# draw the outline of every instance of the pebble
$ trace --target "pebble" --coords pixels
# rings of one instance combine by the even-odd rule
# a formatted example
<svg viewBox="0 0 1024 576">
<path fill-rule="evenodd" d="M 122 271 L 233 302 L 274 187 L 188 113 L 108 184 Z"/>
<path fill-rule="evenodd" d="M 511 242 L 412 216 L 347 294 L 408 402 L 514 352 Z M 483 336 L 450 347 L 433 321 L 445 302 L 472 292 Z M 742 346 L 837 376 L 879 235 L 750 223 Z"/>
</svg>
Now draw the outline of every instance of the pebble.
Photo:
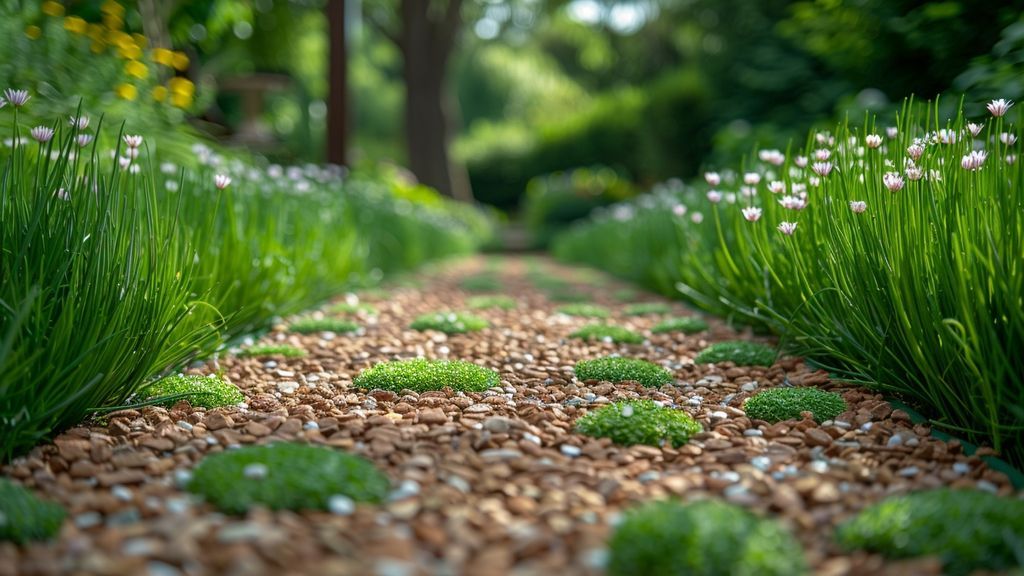
<svg viewBox="0 0 1024 576">
<path fill-rule="evenodd" d="M 999 490 L 997 486 L 991 482 L 983 479 L 977 482 L 976 486 L 979 490 L 995 494 L 997 494 Z"/>
<path fill-rule="evenodd" d="M 521 458 L 523 455 L 521 451 L 513 449 L 500 448 L 502 449 L 488 449 L 480 452 L 480 456 L 485 460 L 504 460 Z"/>
<path fill-rule="evenodd" d="M 744 384 L 740 387 L 741 391 L 744 392 L 749 393 L 757 390 L 759 385 L 756 381 L 752 381 Z"/>
<path fill-rule="evenodd" d="M 84 530 L 99 525 L 103 522 L 103 517 L 99 512 L 91 511 L 74 516 L 74 523 L 78 528 Z"/>
<path fill-rule="evenodd" d="M 720 420 L 724 420 L 728 418 L 728 414 L 726 412 L 718 410 L 720 411 L 715 411 L 711 412 L 710 417 L 712 421 Z"/>
<path fill-rule="evenodd" d="M 176 425 L 186 431 L 192 431 L 193 429 L 193 425 L 188 422 L 179 420 Z"/>
<path fill-rule="evenodd" d="M 567 444 L 560 445 L 560 450 L 563 455 L 574 458 L 579 456 L 583 452 L 579 447 Z"/>
<path fill-rule="evenodd" d="M 900 446 L 903 442 L 903 437 L 899 434 L 893 434 L 888 440 L 886 444 L 889 448 Z"/>
<path fill-rule="evenodd" d="M 454 475 L 450 475 L 445 481 L 448 485 L 463 493 L 469 493 L 471 490 L 471 485 L 465 479 L 460 476 Z"/>
<path fill-rule="evenodd" d="M 117 499 L 121 501 L 126 502 L 133 500 L 133 494 L 131 490 L 124 486 L 120 485 L 115 485 L 111 487 L 111 494 Z"/>
<path fill-rule="evenodd" d="M 420 493 L 421 487 L 419 483 L 414 480 L 406 479 L 402 481 L 397 489 L 391 492 L 388 499 L 392 501 L 400 500 L 414 496 Z"/>
<path fill-rule="evenodd" d="M 763 456 L 757 456 L 752 458 L 750 462 L 752 466 L 762 471 L 767 471 L 771 467 L 772 463 L 771 457 Z"/>
<path fill-rule="evenodd" d="M 331 496 L 328 500 L 328 510 L 333 514 L 341 516 L 348 516 L 355 512 L 356 506 L 354 501 L 347 496 L 339 494 Z"/>
<path fill-rule="evenodd" d="M 523 433 L 523 439 L 527 441 L 538 445 L 542 444 L 541 438 L 534 434 L 527 432 Z"/>
<path fill-rule="evenodd" d="M 763 437 L 763 431 L 759 429 L 754 429 L 752 428 L 744 430 L 744 436 L 749 437 Z"/>
<path fill-rule="evenodd" d="M 634 409 L 632 405 L 626 404 L 628 405 L 623 406 L 620 413 L 622 417 L 630 417 L 634 414 Z"/>
<path fill-rule="evenodd" d="M 307 431 L 312 431 L 320 429 L 319 424 L 313 420 L 309 420 L 303 425 L 303 429 Z"/>
<path fill-rule="evenodd" d="M 920 473 L 920 469 L 916 466 L 908 466 L 910 467 L 905 467 L 898 470 L 897 475 L 904 477 L 914 477 Z"/>
<path fill-rule="evenodd" d="M 955 462 L 952 467 L 952 470 L 956 473 L 961 475 L 969 473 L 971 470 L 971 466 L 964 462 Z"/>
<path fill-rule="evenodd" d="M 644 472 L 637 476 L 637 481 L 646 484 L 657 480 L 661 478 L 661 473 L 655 470 L 649 470 Z"/>
<path fill-rule="evenodd" d="M 183 573 L 178 568 L 170 564 L 159 561 L 153 560 L 146 563 L 146 571 L 149 576 L 179 576 Z"/>
<path fill-rule="evenodd" d="M 243 476 L 246 478 L 256 480 L 260 480 L 266 477 L 269 471 L 267 465 L 260 463 L 253 463 L 245 466 L 243 470 Z"/>
</svg>

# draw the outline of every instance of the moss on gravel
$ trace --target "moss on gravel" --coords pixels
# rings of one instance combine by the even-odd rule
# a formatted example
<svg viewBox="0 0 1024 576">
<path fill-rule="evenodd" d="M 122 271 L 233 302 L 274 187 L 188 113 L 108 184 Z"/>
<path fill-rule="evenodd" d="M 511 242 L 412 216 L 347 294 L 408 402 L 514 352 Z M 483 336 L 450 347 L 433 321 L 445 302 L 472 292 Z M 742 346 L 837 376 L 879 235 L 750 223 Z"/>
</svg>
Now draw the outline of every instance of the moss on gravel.
<svg viewBox="0 0 1024 576">
<path fill-rule="evenodd" d="M 517 303 L 515 299 L 509 296 L 497 295 L 491 295 L 489 296 L 478 296 L 472 297 L 467 300 L 467 306 L 472 309 L 498 309 L 509 310 L 517 307 Z"/>
<path fill-rule="evenodd" d="M 304 334 L 308 334 L 320 332 L 349 333 L 356 332 L 359 328 L 358 324 L 349 320 L 334 318 L 302 318 L 291 323 L 289 327 L 290 331 Z"/>
<path fill-rule="evenodd" d="M 413 359 L 382 363 L 364 371 L 355 378 L 354 385 L 359 388 L 388 390 L 398 392 L 407 389 L 419 392 L 438 390 L 449 387 L 456 391 L 481 392 L 500 384 L 500 376 L 496 371 L 466 361 Z"/>
<path fill-rule="evenodd" d="M 0 478 L 0 541 L 11 541 L 17 544 L 23 544 L 33 541 L 50 539 L 58 533 L 67 513 L 59 504 L 41 499 L 25 488 L 4 478 Z"/>
<path fill-rule="evenodd" d="M 713 500 L 685 504 L 675 501 L 660 501 L 650 502 L 628 512 L 610 539 L 610 555 L 607 571 L 610 576 L 623 576 L 640 574 L 666 576 L 796 576 L 808 573 L 803 549 L 789 531 L 775 521 L 758 517 L 740 507 Z"/>
<path fill-rule="evenodd" d="M 630 302 L 636 299 L 639 293 L 633 289 L 626 288 L 618 290 L 613 293 L 613 298 L 620 302 Z"/>
<path fill-rule="evenodd" d="M 605 357 L 596 359 L 580 361 L 575 366 L 574 371 L 578 379 L 582 381 L 605 381 L 614 383 L 626 381 L 635 381 L 649 387 L 658 387 L 672 382 L 674 378 L 668 370 L 656 364 L 644 360 L 618 357 Z"/>
<path fill-rule="evenodd" d="M 660 406 L 651 400 L 635 400 L 615 403 L 590 412 L 576 421 L 576 430 L 585 435 L 598 438 L 609 438 L 617 444 L 628 446 L 640 444 L 655 446 L 669 445 L 673 447 L 678 447 L 686 443 L 692 436 L 701 432 L 703 428 L 690 415 L 681 410 Z"/>
<path fill-rule="evenodd" d="M 777 354 L 773 348 L 760 343 L 744 341 L 728 341 L 713 344 L 698 354 L 693 361 L 698 364 L 716 363 L 730 361 L 739 366 L 751 366 L 756 365 L 770 367 L 775 361 Z"/>
<path fill-rule="evenodd" d="M 644 341 L 644 337 L 640 334 L 619 326 L 603 324 L 592 324 L 579 329 L 571 334 L 570 337 L 577 338 L 584 340 L 605 340 L 617 343 L 639 344 Z"/>
<path fill-rule="evenodd" d="M 663 320 L 656 325 L 651 330 L 652 333 L 658 334 L 674 332 L 681 332 L 687 334 L 693 334 L 707 330 L 709 326 L 705 320 L 697 317 L 676 317 Z"/>
<path fill-rule="evenodd" d="M 944 574 L 956 576 L 969 574 L 979 570 L 998 572 L 1024 567 L 1024 500 L 1002 497 L 978 491 L 941 489 L 890 497 L 863 510 L 856 516 L 837 528 L 836 539 L 847 550 L 863 549 L 892 558 L 907 558 L 923 556 L 937 556 L 944 562 Z"/>
<path fill-rule="evenodd" d="M 195 469 L 187 490 L 201 495 L 219 509 L 230 514 L 243 514 L 256 504 L 275 510 L 327 509 L 330 497 L 341 495 L 358 502 L 380 502 L 388 495 L 389 485 L 388 478 L 367 460 L 329 448 L 302 444 L 281 442 L 262 446 L 253 446 L 207 455 Z"/>
<path fill-rule="evenodd" d="M 606 308 L 597 305 L 582 303 L 562 305 L 557 310 L 557 312 L 571 316 L 591 318 L 608 318 L 611 312 Z"/>
<path fill-rule="evenodd" d="M 182 400 L 188 400 L 192 406 L 210 409 L 223 406 L 234 405 L 244 401 L 244 396 L 236 386 L 216 376 L 178 375 L 166 377 L 140 390 L 140 398 L 144 400 L 151 400 L 170 395 L 173 399 L 161 402 L 161 405 L 170 406 Z"/>
<path fill-rule="evenodd" d="M 660 302 L 647 302 L 645 303 L 638 303 L 627 305 L 624 310 L 625 314 L 630 316 L 653 315 L 669 314 L 673 310 L 669 304 Z"/>
<path fill-rule="evenodd" d="M 361 303 L 339 302 L 328 307 L 327 311 L 331 313 L 340 314 L 353 314 L 364 313 L 368 315 L 377 315 L 378 313 L 377 309 L 372 305 L 365 303 Z"/>
<path fill-rule="evenodd" d="M 840 394 L 809 387 L 799 388 L 775 388 L 762 391 L 746 400 L 744 404 L 744 409 L 748 417 L 773 423 L 785 420 L 799 419 L 804 411 L 810 411 L 817 422 L 831 420 L 847 410 L 847 404 Z"/>
<path fill-rule="evenodd" d="M 486 320 L 478 316 L 465 313 L 440 312 L 421 315 L 410 324 L 410 328 L 421 331 L 434 330 L 448 334 L 465 333 L 480 330 L 489 326 Z"/>
<path fill-rule="evenodd" d="M 591 302 L 593 298 L 588 294 L 574 291 L 570 289 L 560 290 L 552 291 L 547 294 L 548 299 L 554 302 L 569 303 L 580 303 Z"/>
<path fill-rule="evenodd" d="M 497 276 L 487 273 L 483 273 L 478 275 L 468 276 L 462 279 L 459 284 L 462 289 L 473 292 L 496 292 L 503 289 L 502 282 Z"/>
<path fill-rule="evenodd" d="M 296 358 L 305 357 L 308 353 L 304 350 L 295 346 L 283 345 L 257 345 L 242 349 L 238 353 L 238 357 L 266 357 L 275 356 L 287 358 Z"/>
</svg>

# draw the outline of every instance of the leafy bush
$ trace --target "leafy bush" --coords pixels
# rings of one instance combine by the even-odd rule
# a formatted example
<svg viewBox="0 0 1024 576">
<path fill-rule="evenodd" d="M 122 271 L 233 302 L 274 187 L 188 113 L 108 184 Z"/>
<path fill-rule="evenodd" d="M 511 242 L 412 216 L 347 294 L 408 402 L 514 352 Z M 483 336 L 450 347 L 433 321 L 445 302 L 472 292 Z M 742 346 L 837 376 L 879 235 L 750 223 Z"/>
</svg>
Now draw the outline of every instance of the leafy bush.
<svg viewBox="0 0 1024 576">
<path fill-rule="evenodd" d="M 286 358 L 297 358 L 304 357 L 308 354 L 306 350 L 290 345 L 258 345 L 243 349 L 238 352 L 238 357 L 261 357 L 278 356 Z"/>
<path fill-rule="evenodd" d="M 803 551 L 797 540 L 775 521 L 759 518 L 740 507 L 713 500 L 707 500 L 686 504 L 675 502 L 650 502 L 627 512 L 624 521 L 617 526 L 610 540 L 609 575 L 616 576 L 639 574 L 715 576 L 794 576 L 808 573 Z"/>
<path fill-rule="evenodd" d="M 570 334 L 570 337 L 577 338 L 588 341 L 593 340 L 606 340 L 615 343 L 640 344 L 644 341 L 644 337 L 640 334 L 632 331 L 623 327 L 603 324 L 593 324 L 581 328 Z"/>
<path fill-rule="evenodd" d="M 148 401 L 163 397 L 168 397 L 161 405 L 169 406 L 183 399 L 188 400 L 192 406 L 210 409 L 223 406 L 234 405 L 244 401 L 244 396 L 236 386 L 216 376 L 182 375 L 176 375 L 163 378 L 141 390 L 139 394 L 141 400 Z"/>
<path fill-rule="evenodd" d="M 352 383 L 359 388 L 388 390 L 398 392 L 408 389 L 418 392 L 437 390 L 449 387 L 456 391 L 481 392 L 500 384 L 499 374 L 495 371 L 466 361 L 444 360 L 411 359 L 407 360 L 381 363 L 360 373 Z"/>
<path fill-rule="evenodd" d="M 575 365 L 574 372 L 581 381 L 588 381 L 592 380 L 612 382 L 635 381 L 650 387 L 658 387 L 673 381 L 673 376 L 668 370 L 658 365 L 644 360 L 618 357 L 605 357 L 596 359 L 580 361 Z"/>
<path fill-rule="evenodd" d="M 844 399 L 837 393 L 824 391 L 816 388 L 804 387 L 806 388 L 776 388 L 764 390 L 747 399 L 744 404 L 744 409 L 750 418 L 774 423 L 780 421 L 801 418 L 801 412 L 808 411 L 812 413 L 816 421 L 821 422 L 834 419 L 848 408 Z"/>
<path fill-rule="evenodd" d="M 626 306 L 625 310 L 625 314 L 631 316 L 669 314 L 673 310 L 669 304 L 660 302 L 647 302 L 645 303 L 637 303 Z"/>
<path fill-rule="evenodd" d="M 308 334 L 321 332 L 350 333 L 358 331 L 360 327 L 357 323 L 347 320 L 327 317 L 323 318 L 316 318 L 308 317 L 293 321 L 289 326 L 290 331 L 302 334 Z"/>
<path fill-rule="evenodd" d="M 410 328 L 421 331 L 434 330 L 448 334 L 465 333 L 480 330 L 489 326 L 488 322 L 482 318 L 471 314 L 447 312 L 425 314 L 420 316 L 411 323 Z"/>
<path fill-rule="evenodd" d="M 591 318 L 608 318 L 611 312 L 605 307 L 589 304 L 578 303 L 561 306 L 556 311 L 560 313 L 572 316 Z"/>
<path fill-rule="evenodd" d="M 478 296 L 472 297 L 467 300 L 467 306 L 472 309 L 490 309 L 494 308 L 506 310 L 517 308 L 517 303 L 515 299 L 508 296 L 495 295 L 493 296 Z"/>
<path fill-rule="evenodd" d="M 1005 498 L 982 492 L 940 489 L 890 497 L 861 511 L 858 515 L 837 527 L 836 540 L 847 550 L 868 550 L 892 558 L 908 558 L 922 556 L 936 556 L 942 559 L 945 573 L 954 576 L 970 574 L 980 570 L 998 572 L 1024 567 L 1024 500 Z"/>
<path fill-rule="evenodd" d="M 707 330 L 709 327 L 706 321 L 697 317 L 680 317 L 676 318 L 671 318 L 661 321 L 651 329 L 651 332 L 656 334 L 674 332 L 682 332 L 686 334 L 691 334 Z"/>
<path fill-rule="evenodd" d="M 712 344 L 702 351 L 695 357 L 694 362 L 698 364 L 716 363 L 730 361 L 739 366 L 748 366 L 757 365 L 769 367 L 774 364 L 777 354 L 774 349 L 763 344 L 745 341 L 729 341 Z"/>
<path fill-rule="evenodd" d="M 669 445 L 673 447 L 678 447 L 686 443 L 692 436 L 701 432 L 703 427 L 684 411 L 661 406 L 650 400 L 637 401 L 618 402 L 587 413 L 576 422 L 576 431 L 588 436 L 600 438 L 609 438 L 617 444 L 628 446 L 640 444 L 655 446 Z"/>
<path fill-rule="evenodd" d="M 593 208 L 607 205 L 633 197 L 637 193 L 632 184 L 607 167 L 579 168 L 566 172 L 559 172 L 531 179 L 527 186 L 523 209 L 524 219 L 531 236 L 533 246 L 539 248 L 546 247 L 552 237 L 566 225 L 588 215 Z"/>
<path fill-rule="evenodd" d="M 0 541 L 11 541 L 17 544 L 25 544 L 31 541 L 51 539 L 58 533 L 66 514 L 60 505 L 40 499 L 27 489 L 4 478 L 0 478 Z"/>
<path fill-rule="evenodd" d="M 343 495 L 357 502 L 382 502 L 389 492 L 389 479 L 368 460 L 325 447 L 281 442 L 259 446 L 251 446 L 207 455 L 196 467 L 187 488 L 191 492 L 201 495 L 219 509 L 230 514 L 243 515 L 255 504 L 275 510 L 326 510 L 331 496 Z"/>
</svg>

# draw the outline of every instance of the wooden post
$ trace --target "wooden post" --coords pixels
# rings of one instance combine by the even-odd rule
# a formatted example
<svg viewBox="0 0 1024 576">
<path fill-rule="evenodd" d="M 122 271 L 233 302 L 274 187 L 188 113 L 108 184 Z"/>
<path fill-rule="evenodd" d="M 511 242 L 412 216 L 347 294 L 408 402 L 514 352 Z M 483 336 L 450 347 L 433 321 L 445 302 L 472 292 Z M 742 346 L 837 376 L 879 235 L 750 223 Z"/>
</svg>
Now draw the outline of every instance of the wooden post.
<svg viewBox="0 0 1024 576">
<path fill-rule="evenodd" d="M 327 103 L 327 163 L 347 166 L 348 134 L 347 69 L 347 61 L 345 0 L 328 0 L 326 6 L 327 17 L 329 25 L 329 91 Z"/>
</svg>

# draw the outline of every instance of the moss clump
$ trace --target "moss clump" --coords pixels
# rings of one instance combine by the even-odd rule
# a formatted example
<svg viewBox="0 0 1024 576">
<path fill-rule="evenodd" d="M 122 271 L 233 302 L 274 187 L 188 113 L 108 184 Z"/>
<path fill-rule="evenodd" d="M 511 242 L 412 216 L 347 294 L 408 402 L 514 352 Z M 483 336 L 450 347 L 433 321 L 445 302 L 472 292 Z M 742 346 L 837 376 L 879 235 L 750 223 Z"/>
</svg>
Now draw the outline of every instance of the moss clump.
<svg viewBox="0 0 1024 576">
<path fill-rule="evenodd" d="M 620 302 L 630 302 L 636 299 L 639 293 L 636 290 L 627 288 L 628 289 L 620 289 L 613 293 L 613 298 Z"/>
<path fill-rule="evenodd" d="M 938 556 L 944 562 L 944 573 L 955 576 L 969 574 L 979 570 L 998 572 L 1024 567 L 1024 500 L 1005 498 L 982 492 L 941 489 L 891 497 L 861 511 L 857 516 L 837 527 L 836 540 L 848 550 L 865 549 L 892 558 L 906 558 L 922 556 Z"/>
<path fill-rule="evenodd" d="M 493 274 L 484 273 L 463 278 L 460 282 L 460 287 L 464 290 L 474 292 L 496 292 L 502 290 L 503 286 L 499 278 Z"/>
<path fill-rule="evenodd" d="M 308 334 L 320 332 L 349 333 L 355 332 L 360 328 L 357 323 L 347 320 L 335 318 L 303 318 L 293 322 L 289 327 L 290 331 L 304 334 Z"/>
<path fill-rule="evenodd" d="M 260 446 L 250 446 L 209 455 L 198 464 L 188 485 L 188 490 L 201 495 L 222 511 L 232 514 L 243 514 L 253 506 L 258 505 L 277 510 L 326 509 L 330 498 L 336 495 L 343 495 L 358 502 L 380 502 L 388 495 L 389 485 L 388 478 L 369 461 L 325 447 L 283 442 Z"/>
<path fill-rule="evenodd" d="M 672 309 L 669 304 L 660 302 L 648 302 L 644 303 L 637 303 L 626 306 L 624 311 L 626 315 L 632 316 L 649 315 L 658 315 L 671 313 Z"/>
<path fill-rule="evenodd" d="M 745 400 L 744 409 L 748 417 L 773 423 L 785 420 L 800 419 L 802 411 L 810 411 L 816 421 L 821 422 L 833 419 L 847 410 L 847 404 L 839 394 L 809 387 L 801 388 L 777 388 L 765 390 Z"/>
<path fill-rule="evenodd" d="M 0 478 L 0 541 L 11 541 L 17 544 L 24 544 L 31 541 L 50 539 L 58 533 L 66 514 L 63 508 L 58 504 L 40 499 L 27 489 L 4 478 Z"/>
<path fill-rule="evenodd" d="M 554 302 L 573 303 L 583 303 L 592 301 L 592 297 L 588 294 L 579 292 L 575 292 L 567 289 L 554 291 L 548 293 L 548 299 Z"/>
<path fill-rule="evenodd" d="M 478 296 L 472 297 L 467 300 L 468 307 L 472 309 L 498 309 L 509 310 L 517 307 L 517 303 L 515 299 L 508 296 L 498 295 L 491 295 L 489 296 Z"/>
<path fill-rule="evenodd" d="M 331 313 L 340 314 L 356 314 L 363 313 L 369 315 L 377 315 L 378 313 L 377 309 L 368 303 L 363 303 L 339 302 L 328 307 L 327 311 Z"/>
<path fill-rule="evenodd" d="M 687 334 L 691 334 L 701 332 L 706 330 L 710 327 L 705 320 L 695 317 L 677 317 L 663 320 L 652 328 L 651 332 L 657 334 L 675 332 L 681 332 Z"/>
<path fill-rule="evenodd" d="M 144 400 L 151 400 L 161 397 L 172 397 L 159 405 L 170 406 L 183 399 L 188 400 L 192 406 L 210 409 L 223 406 L 234 405 L 244 401 L 244 396 L 236 386 L 216 376 L 184 375 L 174 375 L 160 380 L 140 390 L 140 397 Z"/>
<path fill-rule="evenodd" d="M 608 318 L 610 315 L 610 311 L 603 307 L 591 304 L 579 303 L 574 304 L 569 304 L 560 307 L 556 310 L 560 313 L 572 316 L 594 318 Z"/>
<path fill-rule="evenodd" d="M 728 341 L 713 344 L 698 354 L 694 361 L 698 364 L 716 363 L 730 361 L 739 366 L 750 366 L 757 365 L 769 367 L 773 364 L 777 355 L 774 349 L 763 344 L 745 341 Z"/>
<path fill-rule="evenodd" d="M 435 330 L 448 334 L 463 333 L 480 330 L 489 326 L 488 322 L 483 318 L 470 314 L 446 312 L 441 312 L 422 315 L 416 318 L 410 327 L 418 331 Z"/>
<path fill-rule="evenodd" d="M 450 386 L 453 390 L 479 392 L 500 385 L 499 375 L 496 371 L 466 361 L 413 359 L 378 364 L 372 368 L 364 371 L 354 379 L 354 385 L 359 388 L 388 390 L 398 392 L 408 389 L 418 392 L 440 390 Z"/>
<path fill-rule="evenodd" d="M 676 448 L 686 443 L 692 436 L 701 432 L 703 427 L 684 411 L 660 406 L 651 400 L 638 400 L 636 401 L 618 402 L 588 413 L 576 421 L 576 430 L 585 435 L 598 438 L 607 437 L 617 444 L 629 446 L 640 444 L 655 446 L 670 445 Z"/>
<path fill-rule="evenodd" d="M 297 358 L 304 357 L 308 354 L 305 350 L 291 345 L 258 345 L 240 350 L 238 354 L 239 357 L 266 357 L 275 356 L 287 358 Z"/>
<path fill-rule="evenodd" d="M 627 381 L 635 381 L 649 387 L 658 387 L 672 382 L 674 378 L 667 369 L 647 361 L 636 359 L 617 357 L 605 357 L 592 360 L 586 360 L 578 362 L 574 369 L 577 378 L 583 381 L 605 381 L 613 383 Z"/>
<path fill-rule="evenodd" d="M 586 340 L 604 340 L 618 343 L 639 344 L 643 342 L 644 337 L 640 334 L 619 326 L 600 324 L 594 324 L 583 327 L 569 335 L 571 337 Z"/>
<path fill-rule="evenodd" d="M 802 548 L 796 539 L 783 527 L 774 521 L 760 518 L 737 506 L 709 500 L 685 504 L 675 501 L 650 502 L 628 512 L 610 539 L 610 556 L 607 571 L 610 576 L 623 576 L 635 574 L 725 576 L 797 576 L 808 572 Z"/>
</svg>

